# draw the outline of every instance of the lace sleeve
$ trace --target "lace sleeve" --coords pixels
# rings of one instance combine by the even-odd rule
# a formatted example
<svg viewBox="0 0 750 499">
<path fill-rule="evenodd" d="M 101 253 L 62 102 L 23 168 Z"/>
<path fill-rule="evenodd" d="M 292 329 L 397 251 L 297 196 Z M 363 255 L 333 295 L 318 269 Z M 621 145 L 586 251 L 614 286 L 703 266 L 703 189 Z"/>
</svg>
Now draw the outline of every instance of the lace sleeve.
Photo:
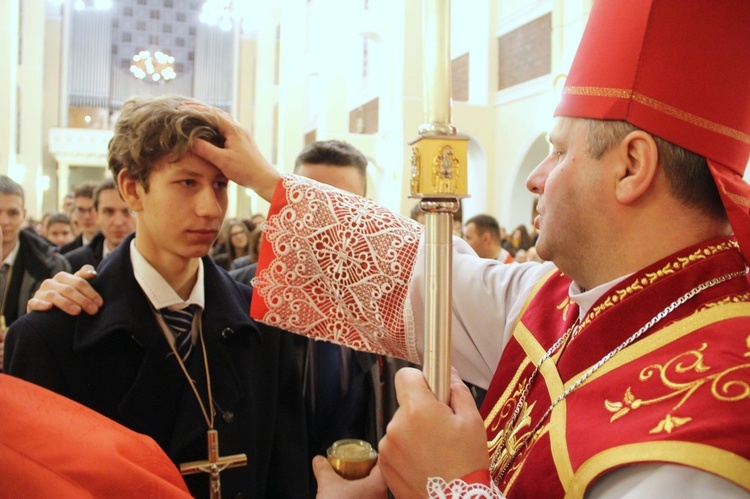
<svg viewBox="0 0 750 499">
<path fill-rule="evenodd" d="M 254 284 L 255 288 L 251 315 L 259 321 L 296 333 L 368 351 L 407 359 L 412 362 L 419 362 L 407 299 L 408 288 L 422 230 L 420 224 L 389 211 L 363 198 L 299 176 L 284 175 L 276 191 L 264 230 L 261 256 Z"/>
<path fill-rule="evenodd" d="M 429 477 L 427 485 L 428 499 L 505 499 L 505 497 L 490 479 L 488 485 L 481 483 L 468 483 L 460 479 L 456 479 L 447 484 L 443 478 L 437 477 Z"/>
</svg>

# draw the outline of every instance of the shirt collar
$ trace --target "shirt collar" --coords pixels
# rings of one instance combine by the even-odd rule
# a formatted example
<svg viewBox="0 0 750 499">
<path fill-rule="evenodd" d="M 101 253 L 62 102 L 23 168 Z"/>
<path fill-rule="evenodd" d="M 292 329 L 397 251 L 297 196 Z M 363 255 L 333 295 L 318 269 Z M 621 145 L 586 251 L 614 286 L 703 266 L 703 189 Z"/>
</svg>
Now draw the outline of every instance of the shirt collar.
<svg viewBox="0 0 750 499">
<path fill-rule="evenodd" d="M 16 258 L 20 250 L 20 240 L 19 238 L 16 242 L 16 243 L 14 248 L 2 262 L 3 264 L 8 263 L 9 267 L 13 267 Z"/>
<path fill-rule="evenodd" d="M 625 279 L 634 274 L 631 273 L 595 287 L 589 290 L 583 290 L 577 283 L 572 282 L 569 289 L 569 298 L 579 306 L 579 320 L 583 321 L 591 307 L 610 289 Z"/>
<path fill-rule="evenodd" d="M 109 249 L 107 240 L 106 237 L 103 241 L 102 254 L 102 260 L 108 256 L 112 251 L 114 251 Z M 132 249 L 135 246 L 131 246 Z M 131 259 L 132 261 L 132 256 Z"/>
<path fill-rule="evenodd" d="M 134 275 L 136 280 L 146 295 L 153 307 L 157 310 L 167 307 L 171 309 L 181 309 L 188 305 L 193 304 L 204 310 L 205 303 L 204 270 L 203 261 L 199 259 L 198 275 L 195 286 L 187 300 L 183 300 L 151 264 L 145 258 L 138 250 L 133 239 L 130 244 L 130 252 Z"/>
</svg>

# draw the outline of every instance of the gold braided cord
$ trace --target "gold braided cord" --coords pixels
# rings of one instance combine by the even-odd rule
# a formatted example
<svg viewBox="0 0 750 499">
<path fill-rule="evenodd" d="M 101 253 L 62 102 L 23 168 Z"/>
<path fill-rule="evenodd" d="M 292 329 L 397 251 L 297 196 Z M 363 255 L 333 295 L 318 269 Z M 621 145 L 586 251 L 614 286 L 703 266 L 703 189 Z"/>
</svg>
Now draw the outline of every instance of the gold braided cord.
<svg viewBox="0 0 750 499">
<path fill-rule="evenodd" d="M 746 198 L 742 196 L 728 191 L 724 188 L 724 194 L 737 204 L 746 208 L 750 208 L 750 199 Z"/>
<path fill-rule="evenodd" d="M 631 99 L 639 103 L 670 116 L 691 124 L 739 141 L 746 144 L 750 145 L 750 135 L 737 130 L 706 119 L 679 109 L 660 101 L 631 90 L 624 89 L 597 87 L 572 86 L 563 88 L 563 94 L 616 98 L 621 99 Z"/>
</svg>

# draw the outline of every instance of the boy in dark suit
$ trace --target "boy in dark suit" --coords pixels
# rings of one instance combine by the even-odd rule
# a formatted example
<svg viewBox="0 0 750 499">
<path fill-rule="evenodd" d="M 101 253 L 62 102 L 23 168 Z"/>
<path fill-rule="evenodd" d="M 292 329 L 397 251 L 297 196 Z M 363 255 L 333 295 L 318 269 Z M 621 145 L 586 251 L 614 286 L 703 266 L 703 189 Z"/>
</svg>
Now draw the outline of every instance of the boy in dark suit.
<svg viewBox="0 0 750 499">
<path fill-rule="evenodd" d="M 64 255 L 70 264 L 71 268 L 78 269 L 87 264 L 97 267 L 105 257 L 109 255 L 125 238 L 135 230 L 135 219 L 130 211 L 128 206 L 119 194 L 115 179 L 107 178 L 98 184 L 94 190 L 94 212 L 99 230 L 93 237 L 89 243 L 73 250 Z"/>
<path fill-rule="evenodd" d="M 9 331 L 6 348 L 7 372 L 67 395 L 134 430 L 152 436 L 176 464 L 207 459 L 207 432 L 221 436 L 220 456 L 247 454 L 247 465 L 221 471 L 221 486 L 226 497 L 243 494 L 247 497 L 307 497 L 308 462 L 306 456 L 303 404 L 291 338 L 275 329 L 258 324 L 247 317 L 250 289 L 235 282 L 206 256 L 222 224 L 227 205 L 227 178 L 213 165 L 189 153 L 195 137 L 220 145 L 224 142 L 215 125 L 188 107 L 179 107 L 184 98 L 169 96 L 131 99 L 124 104 L 109 149 L 109 164 L 121 195 L 136 216 L 138 229 L 103 262 L 93 285 L 106 304 L 97 315 L 70 316 L 59 311 L 29 314 Z M 206 498 L 209 493 L 209 476 L 203 472 L 185 477 L 192 495 Z"/>
<path fill-rule="evenodd" d="M 21 229 L 22 222 L 26 218 L 25 195 L 22 186 L 7 176 L 0 174 L 0 357 L 3 353 L 5 328 L 26 313 L 27 303 L 45 279 L 49 278 L 61 271 L 69 271 L 70 267 L 65 259 L 57 253 L 57 248 L 52 243 L 30 231 Z M 0 359 L 0 372 L 4 368 Z"/>
</svg>

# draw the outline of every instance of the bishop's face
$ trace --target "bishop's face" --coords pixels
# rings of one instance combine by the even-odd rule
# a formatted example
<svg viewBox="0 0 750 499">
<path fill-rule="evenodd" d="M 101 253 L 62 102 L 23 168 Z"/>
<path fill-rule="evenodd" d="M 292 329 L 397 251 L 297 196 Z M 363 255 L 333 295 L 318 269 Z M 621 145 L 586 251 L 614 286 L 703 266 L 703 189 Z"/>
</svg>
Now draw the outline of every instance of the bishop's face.
<svg viewBox="0 0 750 499">
<path fill-rule="evenodd" d="M 597 227 L 606 222 L 602 207 L 606 206 L 606 197 L 612 193 L 607 184 L 607 177 L 609 154 L 605 154 L 601 159 L 595 160 L 586 153 L 586 125 L 581 119 L 559 118 L 549 136 L 552 151 L 535 169 L 527 180 L 527 188 L 532 192 L 539 195 L 538 214 L 533 223 L 540 232 L 536 247 L 538 255 L 545 260 L 552 260 L 562 270 L 575 279 L 581 266 L 587 264 L 587 256 L 599 248 Z"/>
</svg>

